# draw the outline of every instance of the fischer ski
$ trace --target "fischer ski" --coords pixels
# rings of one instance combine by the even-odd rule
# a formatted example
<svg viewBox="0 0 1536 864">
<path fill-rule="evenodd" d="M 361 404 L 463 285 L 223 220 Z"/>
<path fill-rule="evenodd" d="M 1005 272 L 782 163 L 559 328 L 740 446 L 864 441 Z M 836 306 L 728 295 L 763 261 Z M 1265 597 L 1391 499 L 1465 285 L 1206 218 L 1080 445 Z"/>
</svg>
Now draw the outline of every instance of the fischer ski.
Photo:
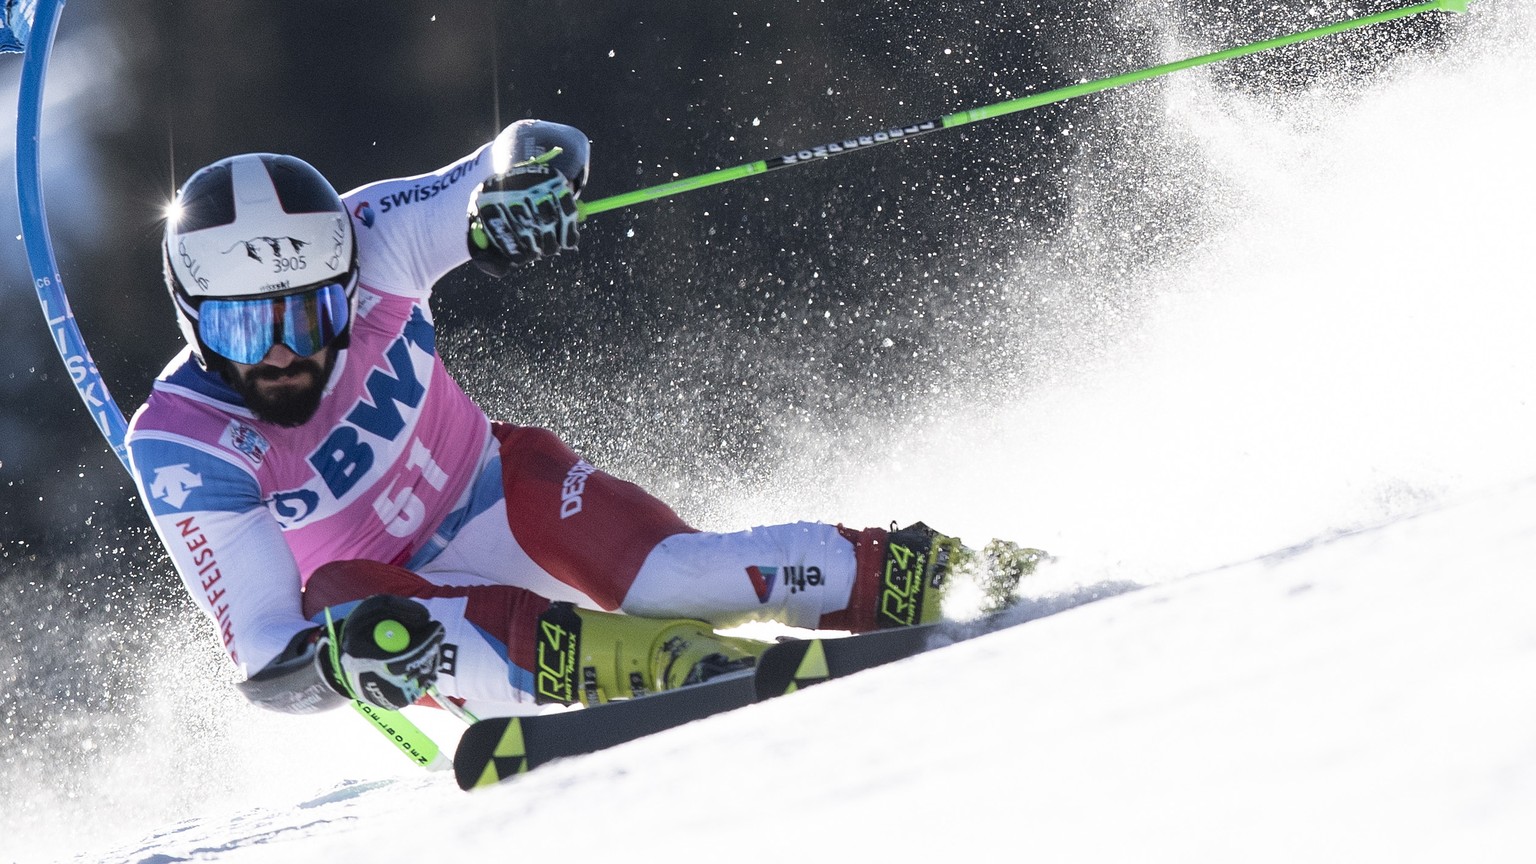
<svg viewBox="0 0 1536 864">
<path fill-rule="evenodd" d="M 716 714 L 742 707 L 757 701 L 752 673 L 748 670 L 676 690 L 584 708 L 540 715 L 483 719 L 469 726 L 460 740 L 452 763 L 459 787 L 466 790 L 496 784 L 556 759 L 594 752 Z"/>
<path fill-rule="evenodd" d="M 1019 623 L 1018 617 L 1001 613 L 966 623 L 946 622 L 876 631 L 852 636 L 787 641 L 771 646 L 759 659 L 755 669 L 730 674 L 688 687 L 592 707 L 539 715 L 483 719 L 471 725 L 460 740 L 453 762 L 457 783 L 466 790 L 493 785 L 560 758 L 591 753 L 819 683 L 892 662 Z"/>
<path fill-rule="evenodd" d="M 852 636 L 788 641 L 773 646 L 759 658 L 753 674 L 756 699 L 763 700 L 787 694 L 811 685 L 903 659 L 958 640 L 952 635 L 958 625 L 947 622 L 882 630 Z"/>
</svg>

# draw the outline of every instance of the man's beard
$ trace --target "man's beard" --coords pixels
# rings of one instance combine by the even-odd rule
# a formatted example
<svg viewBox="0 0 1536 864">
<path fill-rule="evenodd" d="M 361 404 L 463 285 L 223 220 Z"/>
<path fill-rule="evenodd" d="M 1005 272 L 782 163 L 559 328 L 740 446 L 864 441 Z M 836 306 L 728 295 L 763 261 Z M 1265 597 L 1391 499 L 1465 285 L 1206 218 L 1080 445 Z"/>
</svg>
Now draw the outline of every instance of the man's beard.
<svg viewBox="0 0 1536 864">
<path fill-rule="evenodd" d="M 318 409 L 338 352 L 334 350 L 328 352 L 323 365 L 311 358 L 298 358 L 282 369 L 268 365 L 257 365 L 242 375 L 232 368 L 226 377 L 242 397 L 246 406 L 260 419 L 285 427 L 298 427 L 309 421 Z M 309 384 L 299 388 L 285 388 L 279 396 L 268 396 L 260 392 L 257 385 L 263 381 L 281 381 L 308 373 L 311 379 Z"/>
</svg>

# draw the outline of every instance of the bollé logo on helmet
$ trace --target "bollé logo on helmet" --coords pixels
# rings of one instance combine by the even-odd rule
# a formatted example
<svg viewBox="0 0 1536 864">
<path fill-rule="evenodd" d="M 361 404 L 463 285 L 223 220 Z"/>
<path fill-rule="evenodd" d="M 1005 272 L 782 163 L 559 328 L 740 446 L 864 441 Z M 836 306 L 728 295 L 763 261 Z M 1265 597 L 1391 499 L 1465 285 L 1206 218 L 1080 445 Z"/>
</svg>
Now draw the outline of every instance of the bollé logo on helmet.
<svg viewBox="0 0 1536 864">
<path fill-rule="evenodd" d="M 210 290 L 210 281 L 203 275 L 201 266 L 198 262 L 189 252 L 186 247 L 185 240 L 178 240 L 178 256 L 187 274 L 197 285 L 201 290 L 206 291 Z"/>
<path fill-rule="evenodd" d="M 338 271 L 342 269 L 349 235 L 348 229 L 349 225 L 344 215 L 340 215 L 332 222 L 332 253 L 325 263 L 327 268 L 333 271 Z"/>
</svg>

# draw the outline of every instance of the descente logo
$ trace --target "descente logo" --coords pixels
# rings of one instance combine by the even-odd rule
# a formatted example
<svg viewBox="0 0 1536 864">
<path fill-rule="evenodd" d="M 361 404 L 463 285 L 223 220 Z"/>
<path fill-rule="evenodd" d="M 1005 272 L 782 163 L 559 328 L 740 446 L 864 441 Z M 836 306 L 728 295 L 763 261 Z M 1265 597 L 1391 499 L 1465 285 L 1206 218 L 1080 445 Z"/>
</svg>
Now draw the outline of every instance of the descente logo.
<svg viewBox="0 0 1536 864">
<path fill-rule="evenodd" d="M 583 505 L 583 495 L 587 478 L 596 471 L 595 467 L 583 459 L 579 459 L 575 465 L 566 473 L 562 486 L 561 497 L 560 518 L 565 519 L 581 512 Z"/>
</svg>

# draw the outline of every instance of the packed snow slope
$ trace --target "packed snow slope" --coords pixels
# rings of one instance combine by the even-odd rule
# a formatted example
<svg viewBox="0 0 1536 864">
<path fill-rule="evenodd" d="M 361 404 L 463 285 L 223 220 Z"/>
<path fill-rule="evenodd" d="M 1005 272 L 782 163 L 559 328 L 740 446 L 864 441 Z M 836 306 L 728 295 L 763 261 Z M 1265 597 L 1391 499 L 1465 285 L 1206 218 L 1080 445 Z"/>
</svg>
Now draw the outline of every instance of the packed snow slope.
<svg viewBox="0 0 1536 864">
<path fill-rule="evenodd" d="M 338 860 L 383 849 L 393 860 L 603 858 L 631 860 L 994 860 L 1001 854 L 1036 861 L 1520 861 L 1536 853 L 1536 693 L 1531 685 L 1536 664 L 1536 477 L 1496 488 L 1376 527 L 1326 538 L 1213 572 L 1114 596 L 842 681 L 698 723 L 593 756 L 553 764 L 503 786 L 466 796 L 446 777 L 363 779 L 284 805 L 197 816 L 105 856 L 121 862 Z"/>
<path fill-rule="evenodd" d="M 1153 262 L 1122 262 L 1139 302 L 1106 305 L 1101 327 L 1083 323 L 1099 281 L 1046 285 L 1073 301 L 1074 327 L 1041 330 L 1041 268 L 1021 265 L 991 319 L 996 348 L 938 382 L 922 422 L 890 429 L 877 451 L 849 452 L 835 433 L 806 428 L 803 457 L 753 489 L 726 490 L 704 528 L 829 516 L 857 525 L 919 518 L 978 542 L 1001 535 L 1048 548 L 1057 558 L 1025 587 L 1018 613 L 1038 620 L 893 666 L 537 772 L 502 787 L 466 796 L 445 776 L 420 776 L 344 711 L 317 720 L 270 716 L 241 704 L 210 660 L 199 621 L 158 670 L 143 735 L 101 740 L 82 734 L 91 777 L 62 795 L 50 776 L 15 781 L 0 859 L 146 862 L 338 860 L 363 855 L 403 860 L 536 860 L 545 857 L 758 861 L 937 857 L 1045 861 L 1531 861 L 1536 851 L 1536 339 L 1530 248 L 1536 165 L 1530 158 L 1536 45 L 1530 12 L 1516 3 L 1481 2 L 1448 49 L 1407 58 L 1386 73 L 1276 95 L 1234 92 L 1197 73 L 1145 90 L 1119 162 L 1084 180 L 1065 234 L 1086 257 L 1142 223 L 1127 168 L 1157 164 L 1163 181 L 1182 179 L 1207 222 L 1187 248 Z"/>
</svg>

